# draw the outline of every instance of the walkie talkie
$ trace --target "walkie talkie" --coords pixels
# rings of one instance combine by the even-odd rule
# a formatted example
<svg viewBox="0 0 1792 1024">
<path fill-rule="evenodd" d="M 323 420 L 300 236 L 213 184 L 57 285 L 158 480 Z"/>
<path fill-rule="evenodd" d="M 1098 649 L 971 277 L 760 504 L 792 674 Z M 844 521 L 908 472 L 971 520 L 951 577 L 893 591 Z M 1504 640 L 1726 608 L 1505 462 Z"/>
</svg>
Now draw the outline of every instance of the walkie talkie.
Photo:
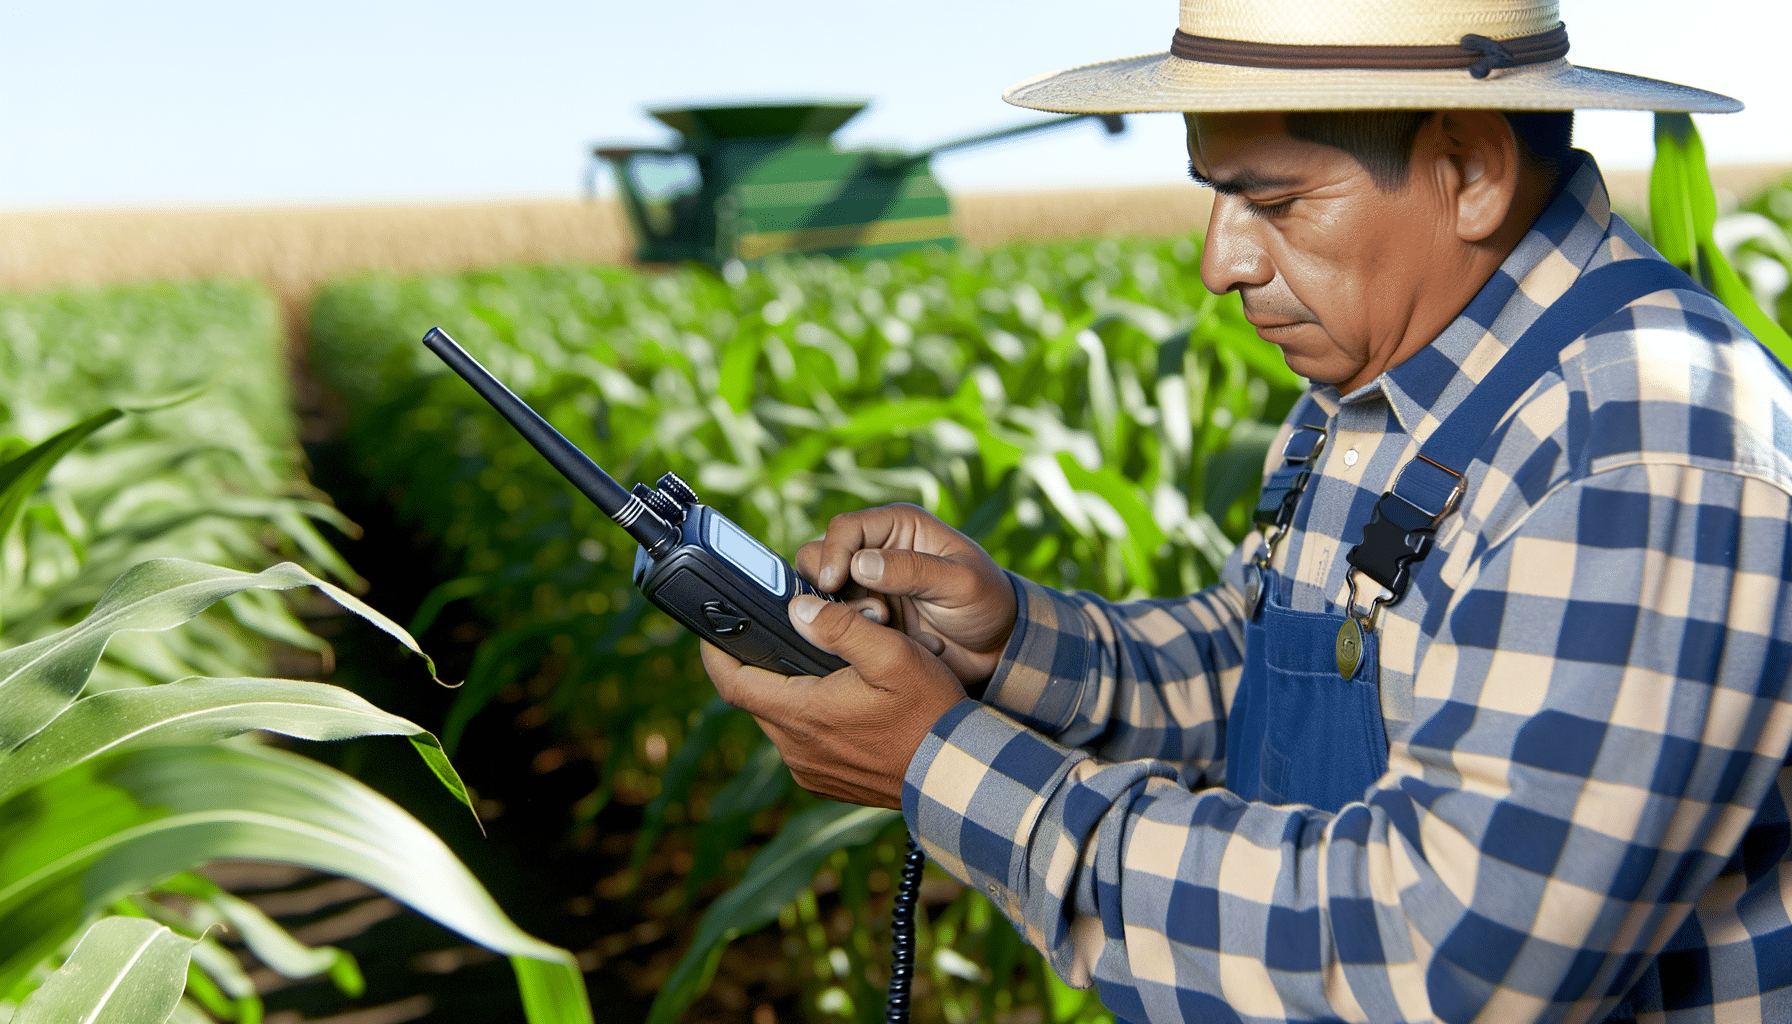
<svg viewBox="0 0 1792 1024">
<path fill-rule="evenodd" d="M 787 603 L 801 592 L 837 602 L 838 598 L 815 591 L 786 561 L 715 510 L 700 503 L 694 491 L 678 476 L 667 472 L 653 489 L 639 483 L 629 492 L 484 368 L 440 328 L 431 328 L 422 342 L 464 379 L 584 495 L 639 542 L 632 579 L 647 599 L 692 631 L 744 662 L 784 675 L 825 675 L 846 666 L 844 661 L 811 645 L 789 623 Z"/>
</svg>

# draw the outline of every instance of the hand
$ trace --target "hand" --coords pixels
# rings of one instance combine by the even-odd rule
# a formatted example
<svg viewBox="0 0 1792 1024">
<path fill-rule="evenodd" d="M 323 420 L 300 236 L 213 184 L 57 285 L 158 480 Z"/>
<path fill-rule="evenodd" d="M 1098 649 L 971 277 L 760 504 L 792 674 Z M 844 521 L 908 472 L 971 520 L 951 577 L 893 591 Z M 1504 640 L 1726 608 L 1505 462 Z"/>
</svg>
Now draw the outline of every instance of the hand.
<svg viewBox="0 0 1792 1024">
<path fill-rule="evenodd" d="M 842 594 L 852 608 L 909 636 L 939 657 L 966 686 L 984 683 L 994 673 L 1016 621 L 1016 601 L 1010 581 L 979 545 L 917 506 L 900 504 L 836 516 L 829 524 L 825 538 L 805 545 L 796 553 L 795 567 L 824 592 Z"/>
<path fill-rule="evenodd" d="M 752 714 L 778 749 L 797 782 L 810 791 L 836 800 L 900 809 L 902 781 L 909 762 L 935 721 L 966 695 L 963 688 L 941 661 L 909 636 L 877 624 L 847 606 L 804 595 L 790 602 L 791 621 L 798 631 L 818 647 L 848 661 L 850 665 L 823 678 L 811 676 L 787 677 L 742 663 L 706 641 L 702 647 L 703 663 L 723 700 Z"/>
</svg>

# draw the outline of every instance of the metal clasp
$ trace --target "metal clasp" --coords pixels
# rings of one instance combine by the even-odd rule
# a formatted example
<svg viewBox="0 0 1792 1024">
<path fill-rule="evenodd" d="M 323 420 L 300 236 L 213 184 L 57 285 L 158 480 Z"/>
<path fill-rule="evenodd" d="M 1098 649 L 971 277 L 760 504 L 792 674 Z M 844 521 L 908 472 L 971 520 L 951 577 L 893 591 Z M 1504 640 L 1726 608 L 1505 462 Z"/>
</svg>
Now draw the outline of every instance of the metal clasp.
<svg viewBox="0 0 1792 1024">
<path fill-rule="evenodd" d="M 1464 476 L 1426 456 L 1422 453 L 1416 453 L 1416 457 L 1453 478 L 1456 483 L 1440 511 L 1434 514 L 1432 520 L 1433 528 L 1455 510 L 1466 490 L 1466 482 Z"/>
<path fill-rule="evenodd" d="M 1358 593 L 1356 576 L 1359 570 L 1353 566 L 1347 573 L 1348 597 L 1346 607 L 1347 616 L 1357 620 L 1364 630 L 1371 632 L 1375 629 L 1381 609 L 1398 600 L 1399 595 L 1393 594 L 1385 588 L 1380 588 L 1380 593 L 1370 603 L 1367 611 L 1361 614 L 1357 613 Z"/>
</svg>

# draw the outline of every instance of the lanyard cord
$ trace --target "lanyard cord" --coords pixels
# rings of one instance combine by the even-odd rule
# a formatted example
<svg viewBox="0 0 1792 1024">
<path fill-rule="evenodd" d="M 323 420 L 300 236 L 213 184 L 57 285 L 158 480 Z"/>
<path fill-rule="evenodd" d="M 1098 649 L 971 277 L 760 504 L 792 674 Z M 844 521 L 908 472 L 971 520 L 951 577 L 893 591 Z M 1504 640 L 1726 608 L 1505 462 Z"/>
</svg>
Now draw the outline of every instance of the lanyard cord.
<svg viewBox="0 0 1792 1024">
<path fill-rule="evenodd" d="M 910 1005 L 910 988 L 913 977 L 916 940 L 916 914 L 925 862 L 925 857 L 913 836 L 909 834 L 902 872 L 892 907 L 891 930 L 892 964 L 884 1014 L 885 1024 L 908 1024 Z"/>
</svg>

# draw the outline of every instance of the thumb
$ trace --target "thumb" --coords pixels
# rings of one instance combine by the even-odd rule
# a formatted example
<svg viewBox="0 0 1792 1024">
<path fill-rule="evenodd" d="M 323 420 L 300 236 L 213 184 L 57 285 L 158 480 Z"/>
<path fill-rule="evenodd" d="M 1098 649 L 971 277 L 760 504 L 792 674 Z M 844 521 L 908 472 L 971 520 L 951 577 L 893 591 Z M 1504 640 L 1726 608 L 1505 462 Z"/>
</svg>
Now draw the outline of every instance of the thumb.
<svg viewBox="0 0 1792 1024">
<path fill-rule="evenodd" d="M 845 660 L 867 681 L 898 675 L 911 668 L 917 659 L 935 660 L 920 645 L 903 633 L 878 624 L 844 604 L 826 601 L 809 595 L 800 595 L 790 603 L 790 619 L 796 630 L 816 646 Z"/>
<path fill-rule="evenodd" d="M 805 706 L 814 699 L 814 687 L 822 683 L 818 678 L 809 676 L 786 677 L 740 661 L 706 640 L 701 645 L 702 661 L 716 688 L 718 695 L 729 705 L 748 712 L 758 718 L 781 718 Z"/>
</svg>

